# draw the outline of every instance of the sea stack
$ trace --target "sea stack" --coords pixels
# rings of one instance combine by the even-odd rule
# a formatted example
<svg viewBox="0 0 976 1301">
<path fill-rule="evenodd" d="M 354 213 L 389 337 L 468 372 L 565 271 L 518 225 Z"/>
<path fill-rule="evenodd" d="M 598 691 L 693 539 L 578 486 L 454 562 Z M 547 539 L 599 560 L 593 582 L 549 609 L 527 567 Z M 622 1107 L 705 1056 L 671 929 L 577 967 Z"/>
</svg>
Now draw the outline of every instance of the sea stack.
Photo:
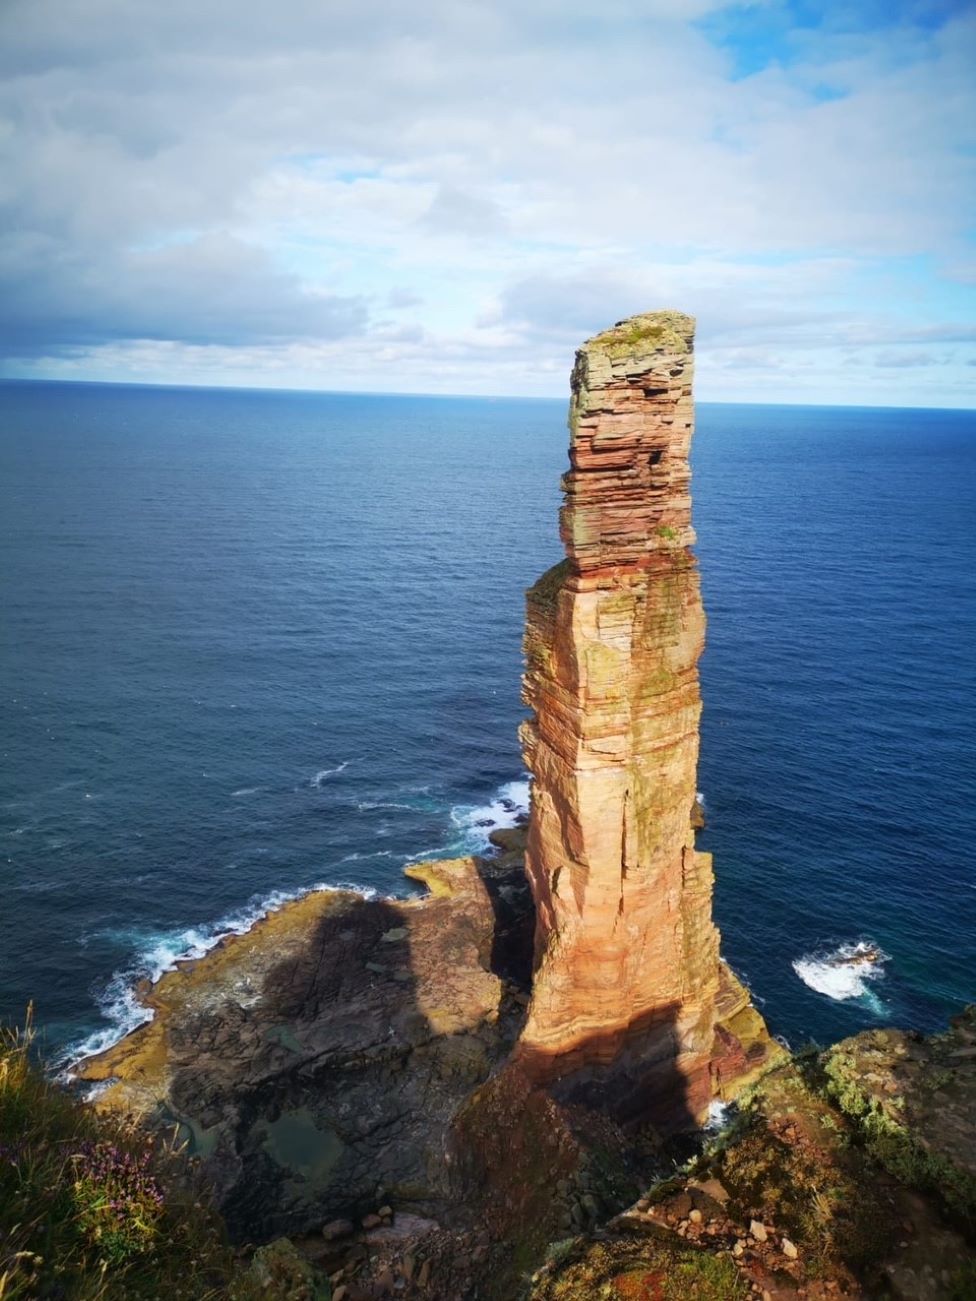
<svg viewBox="0 0 976 1301">
<path fill-rule="evenodd" d="M 646 1114 L 673 1129 L 696 1123 L 718 1092 L 730 1049 L 739 1075 L 747 1065 L 740 1038 L 717 1024 L 726 1012 L 742 1013 L 749 999 L 719 961 L 719 935 L 712 921 L 712 856 L 696 851 L 690 817 L 695 801 L 701 703 L 697 665 L 704 643 L 705 626 L 691 520 L 689 452 L 693 429 L 693 317 L 666 310 L 633 317 L 590 339 L 576 353 L 570 409 L 570 470 L 564 477 L 560 532 L 568 555 L 528 591 L 523 696 L 533 715 L 521 728 L 525 760 L 534 778 L 526 865 L 537 908 L 533 996 L 517 1059 L 538 1082 L 615 1111 L 623 1120 Z M 749 1038 L 763 1024 L 749 1007 Z"/>
</svg>

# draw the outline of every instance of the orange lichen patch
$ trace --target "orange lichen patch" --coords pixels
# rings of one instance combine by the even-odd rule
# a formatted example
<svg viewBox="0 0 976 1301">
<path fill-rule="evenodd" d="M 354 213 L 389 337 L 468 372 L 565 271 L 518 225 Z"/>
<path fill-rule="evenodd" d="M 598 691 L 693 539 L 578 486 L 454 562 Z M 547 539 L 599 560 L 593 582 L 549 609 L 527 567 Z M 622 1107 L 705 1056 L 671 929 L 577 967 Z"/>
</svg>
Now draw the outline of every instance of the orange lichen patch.
<svg viewBox="0 0 976 1301">
<path fill-rule="evenodd" d="M 664 1232 L 653 1226 L 637 1227 L 599 1242 L 581 1242 L 572 1247 L 566 1260 L 541 1270 L 529 1295 L 531 1301 L 591 1301 L 601 1297 L 608 1301 L 747 1301 L 752 1287 L 731 1258 L 687 1245 L 678 1235 Z"/>
<path fill-rule="evenodd" d="M 497 1017 L 502 992 L 499 980 L 490 970 L 490 933 L 483 926 L 457 926 L 454 944 L 446 947 L 446 960 L 429 969 L 414 964 L 413 1000 L 417 1009 L 426 1019 L 431 1032 L 442 1037 L 461 1034 Z M 466 911 L 474 918 L 483 919 L 492 917 L 492 904 L 480 874 L 480 860 L 474 857 L 416 863 L 405 868 L 406 875 L 428 887 L 429 895 L 403 904 L 404 916 L 419 921 L 418 914 L 434 918 L 450 908 L 454 917 L 463 917 Z M 445 944 L 446 928 L 441 927 L 441 942 Z"/>
<path fill-rule="evenodd" d="M 621 1301 L 664 1301 L 665 1296 L 664 1287 L 666 1276 L 662 1271 L 648 1271 L 640 1268 L 617 1276 L 612 1280 L 612 1286 Z"/>
<path fill-rule="evenodd" d="M 447 860 L 423 861 L 407 865 L 403 870 L 408 878 L 424 885 L 431 896 L 438 898 L 451 898 L 481 888 L 476 868 L 476 861 L 472 856 Z M 407 902 L 415 906 L 423 904 L 427 895 Z"/>
</svg>

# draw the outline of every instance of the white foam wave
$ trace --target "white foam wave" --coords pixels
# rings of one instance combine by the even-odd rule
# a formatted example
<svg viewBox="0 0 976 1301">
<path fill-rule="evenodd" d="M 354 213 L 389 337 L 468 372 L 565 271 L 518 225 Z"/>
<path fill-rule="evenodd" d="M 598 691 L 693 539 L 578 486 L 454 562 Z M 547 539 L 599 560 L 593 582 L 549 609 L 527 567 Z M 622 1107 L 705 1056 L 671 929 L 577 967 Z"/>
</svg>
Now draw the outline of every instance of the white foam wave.
<svg viewBox="0 0 976 1301">
<path fill-rule="evenodd" d="M 878 1012 L 883 1012 L 883 1005 L 869 985 L 885 977 L 884 965 L 889 956 L 868 939 L 842 944 L 829 951 L 818 951 L 795 960 L 792 964 L 794 971 L 808 987 L 821 994 L 837 1001 L 864 999 Z"/>
<path fill-rule="evenodd" d="M 94 1102 L 99 1097 L 108 1091 L 116 1083 L 114 1079 L 110 1078 L 105 1080 L 99 1081 L 88 1085 L 82 1092 L 81 1096 L 83 1101 L 88 1102 Z"/>
<path fill-rule="evenodd" d="M 71 1080 L 73 1068 L 81 1061 L 105 1051 L 138 1027 L 152 1020 L 154 1012 L 139 999 L 137 986 L 146 981 L 154 983 L 180 963 L 200 959 L 229 936 L 246 934 L 257 922 L 289 903 L 319 891 L 351 891 L 369 900 L 378 896 L 375 889 L 346 881 L 334 883 L 317 883 L 309 887 L 291 891 L 274 890 L 211 924 L 145 936 L 132 936 L 138 951 L 132 962 L 112 976 L 98 1000 L 100 1010 L 107 1023 L 80 1041 L 70 1045 L 54 1060 L 62 1079 Z"/>
<path fill-rule="evenodd" d="M 490 845 L 489 833 L 496 829 L 513 827 L 524 821 L 528 815 L 530 799 L 530 781 L 527 777 L 504 784 L 489 803 L 477 806 L 456 806 L 451 811 L 451 820 L 460 832 L 466 849 L 473 850 L 485 849 Z"/>
<path fill-rule="evenodd" d="M 319 770 L 313 777 L 310 782 L 311 786 L 316 788 L 321 786 L 328 778 L 341 774 L 350 764 L 351 760 L 347 760 L 332 768 Z"/>
<path fill-rule="evenodd" d="M 415 806 L 410 804 L 388 801 L 357 801 L 356 806 L 359 811 L 400 810 L 415 812 L 420 812 Z"/>
<path fill-rule="evenodd" d="M 731 1121 L 731 1104 L 714 1098 L 709 1105 L 707 1117 L 703 1127 L 709 1134 L 717 1134 L 723 1131 Z"/>
<path fill-rule="evenodd" d="M 107 1024 L 65 1049 L 58 1061 L 64 1077 L 70 1079 L 73 1066 L 86 1058 L 103 1052 L 137 1027 L 150 1021 L 154 1013 L 139 1000 L 136 987 L 144 981 L 154 982 L 181 963 L 201 958 L 228 936 L 245 934 L 262 918 L 290 902 L 318 890 L 350 890 L 366 898 L 377 898 L 377 890 L 351 882 L 320 883 L 295 891 L 275 890 L 212 924 L 152 935 L 138 934 L 129 937 L 137 953 L 132 962 L 114 974 L 97 1001 Z M 405 863 L 457 852 L 479 852 L 489 847 L 488 833 L 496 828 L 513 827 L 528 816 L 531 783 L 527 777 L 503 784 L 487 804 L 458 806 L 451 810 L 451 819 L 460 834 L 461 845 L 441 846 L 409 855 L 389 850 L 349 853 L 341 862 L 358 862 L 387 857 Z M 318 771 L 310 783 L 315 787 L 344 771 L 353 760 L 347 760 L 332 768 Z M 377 801 L 360 803 L 359 808 L 396 808 L 413 809 L 413 805 Z M 242 798 L 261 788 L 241 788 L 232 794 Z M 410 788 L 424 794 L 429 787 Z"/>
<path fill-rule="evenodd" d="M 406 862 L 410 856 L 390 850 L 362 852 L 355 851 L 343 857 L 340 861 L 345 862 L 362 861 L 377 858 L 396 858 Z"/>
</svg>

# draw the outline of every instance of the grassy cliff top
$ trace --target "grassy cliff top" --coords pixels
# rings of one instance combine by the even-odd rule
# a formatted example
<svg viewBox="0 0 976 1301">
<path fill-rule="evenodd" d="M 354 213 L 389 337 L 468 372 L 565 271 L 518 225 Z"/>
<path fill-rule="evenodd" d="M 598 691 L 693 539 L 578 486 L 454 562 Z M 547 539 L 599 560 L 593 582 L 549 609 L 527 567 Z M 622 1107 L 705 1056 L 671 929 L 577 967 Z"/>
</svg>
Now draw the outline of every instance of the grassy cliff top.
<svg viewBox="0 0 976 1301">
<path fill-rule="evenodd" d="M 594 336 L 583 345 L 583 351 L 593 350 L 607 353 L 617 359 L 630 353 L 643 354 L 652 351 L 687 354 L 692 352 L 695 321 L 693 317 L 672 309 L 640 314 L 616 323 L 613 327 Z"/>
</svg>

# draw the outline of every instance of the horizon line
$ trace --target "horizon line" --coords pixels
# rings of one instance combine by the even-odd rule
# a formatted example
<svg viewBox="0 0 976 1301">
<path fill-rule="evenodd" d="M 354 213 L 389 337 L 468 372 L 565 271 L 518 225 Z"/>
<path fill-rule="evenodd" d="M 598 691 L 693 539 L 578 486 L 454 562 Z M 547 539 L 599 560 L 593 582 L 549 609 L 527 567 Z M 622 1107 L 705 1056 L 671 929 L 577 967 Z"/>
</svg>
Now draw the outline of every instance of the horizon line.
<svg viewBox="0 0 976 1301">
<path fill-rule="evenodd" d="M 534 394 L 442 393 L 418 391 L 314 388 L 159 381 L 83 379 L 0 375 L 0 385 L 23 386 L 55 385 L 93 387 L 116 387 L 270 394 L 298 394 L 314 396 L 401 398 L 405 397 L 450 400 L 494 401 L 565 402 L 569 398 Z M 866 410 L 945 411 L 975 412 L 976 404 L 969 406 L 924 406 L 909 404 L 782 401 L 767 401 L 695 398 L 695 406 L 755 406 Z"/>
</svg>

